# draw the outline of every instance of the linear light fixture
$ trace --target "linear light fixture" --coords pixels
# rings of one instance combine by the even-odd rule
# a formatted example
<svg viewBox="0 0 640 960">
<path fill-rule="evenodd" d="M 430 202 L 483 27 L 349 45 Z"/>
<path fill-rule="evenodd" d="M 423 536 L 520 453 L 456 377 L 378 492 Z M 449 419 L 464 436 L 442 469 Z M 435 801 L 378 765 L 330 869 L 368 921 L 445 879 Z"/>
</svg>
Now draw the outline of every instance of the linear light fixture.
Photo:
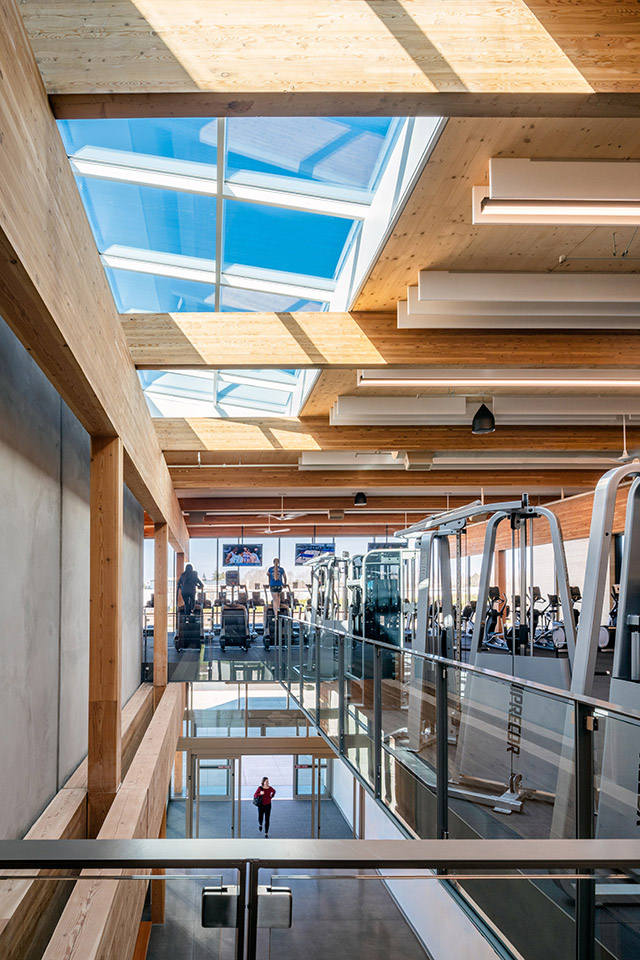
<svg viewBox="0 0 640 960">
<path fill-rule="evenodd" d="M 610 328 L 636 329 L 640 324 L 640 277 L 636 274 L 606 274 L 486 272 L 481 273 L 423 270 L 419 272 L 418 285 L 407 287 L 407 300 L 398 303 L 398 328 L 565 328 L 569 329 Z"/>
<path fill-rule="evenodd" d="M 476 388 L 541 386 L 574 388 L 587 387 L 591 389 L 623 387 L 633 389 L 640 388 L 640 377 L 637 370 L 620 370 L 604 369 L 600 371 L 559 368 L 555 370 L 526 368 L 482 369 L 451 368 L 450 370 L 422 368 L 410 371 L 389 368 L 381 370 L 358 370 L 357 386 L 450 387 Z"/>
<path fill-rule="evenodd" d="M 522 223 L 538 224 L 633 225 L 640 224 L 640 165 L 637 161 L 551 160 L 492 158 L 489 162 L 489 185 L 473 187 L 472 211 L 474 224 L 495 223 L 515 224 Z"/>
<path fill-rule="evenodd" d="M 627 218 L 633 218 L 634 224 L 640 217 L 640 203 L 636 201 L 605 201 L 593 200 L 589 201 L 515 200 L 492 199 L 485 197 L 481 202 L 481 212 L 506 216 L 511 215 L 522 216 L 537 215 L 549 217 L 576 217 L 585 218 L 595 215 L 599 218 L 605 217 L 614 223 L 627 222 Z"/>
<path fill-rule="evenodd" d="M 330 410 L 330 425 L 342 426 L 376 424 L 381 425 L 394 425 L 399 423 L 421 425 L 444 425 L 460 423 L 466 418 L 467 414 L 465 397 L 439 396 L 425 398 L 405 397 L 368 397 L 339 396 Z"/>
</svg>

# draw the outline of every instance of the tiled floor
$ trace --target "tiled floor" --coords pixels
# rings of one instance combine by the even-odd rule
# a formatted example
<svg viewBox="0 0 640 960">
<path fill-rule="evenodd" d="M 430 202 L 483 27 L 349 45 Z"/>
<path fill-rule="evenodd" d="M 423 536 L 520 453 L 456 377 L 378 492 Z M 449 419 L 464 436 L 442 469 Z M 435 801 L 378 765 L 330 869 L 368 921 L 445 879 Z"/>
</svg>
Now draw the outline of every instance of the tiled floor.
<svg viewBox="0 0 640 960">
<path fill-rule="evenodd" d="M 290 929 L 259 932 L 258 956 L 290 960 L 333 960 L 343 956 L 355 960 L 387 960 L 398 957 L 408 960 L 425 960 L 425 952 L 380 880 L 336 878 L 336 871 L 290 870 L 284 875 L 264 870 L 260 883 L 274 883 L 291 888 L 293 900 L 293 923 Z M 219 878 L 202 879 L 189 877 L 167 881 L 165 924 L 153 926 L 147 960 L 234 960 L 234 931 L 204 930 L 200 923 L 201 890 L 204 885 L 218 885 Z M 277 851 L 279 839 L 308 837 L 310 829 L 310 800 L 298 799 L 275 801 L 270 837 L 264 848 Z M 226 801 L 209 801 L 201 804 L 201 835 L 215 838 L 229 836 L 230 806 Z M 325 838 L 350 838 L 351 830 L 333 800 L 322 802 L 321 835 Z M 184 835 L 185 801 L 171 801 L 166 835 L 173 839 Z M 249 800 L 242 803 L 242 837 L 259 838 L 256 811 Z M 223 882 L 234 883 L 234 876 L 228 872 Z"/>
</svg>

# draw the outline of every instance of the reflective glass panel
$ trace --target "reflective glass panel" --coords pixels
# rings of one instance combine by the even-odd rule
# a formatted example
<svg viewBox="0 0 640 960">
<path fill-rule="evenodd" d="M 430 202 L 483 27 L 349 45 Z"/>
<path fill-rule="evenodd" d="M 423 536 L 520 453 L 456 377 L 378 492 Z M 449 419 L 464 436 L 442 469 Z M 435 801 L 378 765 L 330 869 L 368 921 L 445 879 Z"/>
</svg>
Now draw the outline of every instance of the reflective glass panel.
<svg viewBox="0 0 640 960">
<path fill-rule="evenodd" d="M 223 268 L 244 265 L 312 277 L 333 278 L 344 248 L 352 229 L 353 221 L 346 219 L 263 205 L 225 200 L 225 239 Z"/>
<path fill-rule="evenodd" d="M 288 294 L 269 293 L 232 287 L 223 286 L 221 290 L 221 310 L 231 312 L 271 312 L 294 311 L 316 312 L 322 310 L 325 306 L 325 302 L 298 298 Z"/>
<path fill-rule="evenodd" d="M 112 181 L 79 177 L 77 181 L 99 251 L 135 259 L 137 250 L 161 252 L 206 260 L 215 258 L 215 220 L 216 200 L 212 197 Z"/>
<path fill-rule="evenodd" d="M 164 313 L 187 312 L 209 312 L 215 310 L 215 286 L 211 283 L 203 283 L 172 277 L 164 277 L 151 274 L 107 267 L 106 272 L 116 304 L 117 312 L 124 313 L 153 312 Z"/>
<path fill-rule="evenodd" d="M 232 175 L 240 171 L 250 171 L 331 184 L 370 189 L 374 184 L 390 135 L 396 125 L 391 118 L 254 117 L 250 118 L 232 118 L 227 121 L 226 160 L 227 175 Z"/>
<path fill-rule="evenodd" d="M 132 119 L 83 120 L 59 121 L 58 126 L 68 154 L 105 159 L 107 155 L 99 151 L 118 151 L 122 154 L 131 153 L 164 158 L 171 158 L 215 166 L 217 157 L 216 140 L 217 120 L 209 118 L 138 118 Z M 120 160 L 124 161 L 126 157 L 121 155 Z"/>
</svg>

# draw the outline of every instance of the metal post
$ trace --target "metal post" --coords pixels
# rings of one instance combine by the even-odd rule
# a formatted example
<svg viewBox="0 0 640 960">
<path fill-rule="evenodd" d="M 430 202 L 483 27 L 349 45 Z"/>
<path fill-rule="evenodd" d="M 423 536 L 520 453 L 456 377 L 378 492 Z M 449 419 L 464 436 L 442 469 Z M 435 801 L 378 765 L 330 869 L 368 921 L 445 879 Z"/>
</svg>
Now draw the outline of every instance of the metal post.
<svg viewBox="0 0 640 960">
<path fill-rule="evenodd" d="M 315 836 L 315 765 L 316 759 L 314 755 L 311 755 L 311 820 L 310 837 L 312 840 Z"/>
<path fill-rule="evenodd" d="M 244 960 L 245 923 L 246 917 L 246 889 L 247 877 L 246 864 L 242 863 L 237 867 L 238 873 L 238 889 L 237 920 L 235 950 L 234 960 Z"/>
<path fill-rule="evenodd" d="M 317 727 L 320 728 L 320 703 L 321 681 L 321 665 L 322 643 L 324 635 L 324 629 L 321 627 L 316 627 L 316 633 L 315 656 L 316 657 L 315 668 L 315 718 Z"/>
<path fill-rule="evenodd" d="M 593 839 L 594 829 L 594 812 L 593 781 L 594 777 L 593 732 L 598 726 L 591 707 L 576 701 L 574 717 L 575 731 L 575 827 L 576 839 Z M 576 884 L 576 911 L 575 915 L 576 935 L 576 960 L 595 960 L 595 879 L 577 879 Z"/>
<path fill-rule="evenodd" d="M 299 703 L 302 707 L 304 703 L 304 698 L 303 694 L 304 688 L 304 656 L 303 652 L 304 646 L 304 632 L 301 628 L 299 638 L 299 671 L 300 675 L 299 678 Z"/>
<path fill-rule="evenodd" d="M 248 916 L 247 947 L 246 956 L 247 960 L 257 960 L 258 905 L 259 864 L 249 861 L 248 880 L 247 905 Z"/>
<path fill-rule="evenodd" d="M 338 738 L 339 754 L 344 756 L 345 726 L 345 637 L 341 633 L 338 637 Z"/>
<path fill-rule="evenodd" d="M 373 731 L 374 790 L 375 796 L 378 799 L 381 795 L 381 781 L 382 733 L 382 690 L 381 686 L 382 672 L 381 650 L 377 645 L 374 649 L 373 670 L 373 679 L 374 693 L 373 702 L 374 708 Z"/>
<path fill-rule="evenodd" d="M 231 781 L 231 837 L 235 839 L 235 762 L 235 758 L 227 760 L 229 774 Z"/>
<path fill-rule="evenodd" d="M 241 812 L 242 790 L 242 756 L 238 756 L 238 812 L 237 816 L 238 832 L 238 837 L 241 838 Z"/>
<path fill-rule="evenodd" d="M 463 602 L 462 593 L 462 535 L 461 531 L 456 531 L 456 597 L 455 614 L 454 637 L 454 656 L 458 661 L 462 662 L 461 629 L 461 618 Z"/>
<path fill-rule="evenodd" d="M 435 665 L 436 671 L 436 748 L 437 754 L 436 767 L 437 831 L 436 835 L 438 839 L 447 839 L 449 834 L 448 827 L 448 697 L 447 668 L 442 662 Z"/>
<path fill-rule="evenodd" d="M 191 750 L 187 750 L 187 791 L 186 814 L 186 838 L 193 838 L 193 815 L 194 783 L 194 769 L 193 756 Z"/>
</svg>

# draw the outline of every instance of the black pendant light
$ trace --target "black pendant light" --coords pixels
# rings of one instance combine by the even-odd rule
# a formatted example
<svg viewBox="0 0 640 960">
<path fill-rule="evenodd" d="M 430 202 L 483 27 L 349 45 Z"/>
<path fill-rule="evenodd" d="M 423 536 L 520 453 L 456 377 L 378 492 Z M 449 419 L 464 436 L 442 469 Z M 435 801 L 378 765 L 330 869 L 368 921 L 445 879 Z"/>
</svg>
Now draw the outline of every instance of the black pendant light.
<svg viewBox="0 0 640 960">
<path fill-rule="evenodd" d="M 367 503 L 367 498 L 365 492 L 357 492 L 354 499 L 354 506 L 365 506 Z"/>
<path fill-rule="evenodd" d="M 472 421 L 472 434 L 487 434 L 495 431 L 495 419 L 491 410 L 483 403 L 478 409 L 475 414 Z"/>
</svg>

